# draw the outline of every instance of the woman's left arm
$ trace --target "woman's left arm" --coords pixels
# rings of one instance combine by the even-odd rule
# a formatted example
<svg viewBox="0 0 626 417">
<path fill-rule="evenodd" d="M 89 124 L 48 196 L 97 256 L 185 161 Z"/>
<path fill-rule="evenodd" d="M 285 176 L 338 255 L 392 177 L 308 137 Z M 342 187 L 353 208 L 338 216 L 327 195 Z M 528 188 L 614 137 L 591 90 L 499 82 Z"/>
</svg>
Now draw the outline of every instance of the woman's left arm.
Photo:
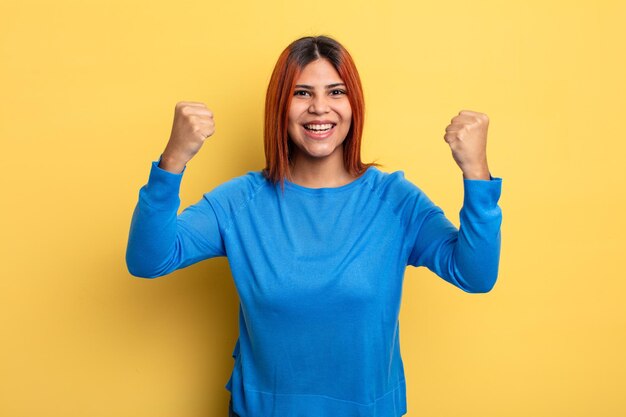
<svg viewBox="0 0 626 417">
<path fill-rule="evenodd" d="M 460 215 L 460 226 L 458 230 L 445 216 L 442 210 L 436 206 L 424 195 L 417 199 L 412 217 L 412 226 L 417 228 L 408 263 L 415 266 L 425 266 L 446 280 L 467 292 L 480 293 L 491 291 L 497 279 L 500 254 L 502 213 L 498 203 L 501 192 L 501 178 L 495 178 L 491 176 L 487 165 L 486 146 L 488 119 L 485 114 L 469 111 L 461 111 L 446 129 L 444 138 L 451 148 L 453 157 L 463 172 L 464 184 L 464 200 Z"/>
<path fill-rule="evenodd" d="M 482 180 L 464 179 L 464 197 L 463 206 L 460 212 L 460 226 L 458 230 L 446 217 L 442 209 L 437 206 L 424 194 L 419 194 L 413 206 L 409 229 L 411 247 L 407 264 L 414 266 L 425 266 L 445 280 L 469 293 L 485 293 L 492 289 L 497 279 L 500 257 L 502 212 L 497 203 L 500 196 L 502 179 L 490 176 L 490 180 Z"/>
</svg>

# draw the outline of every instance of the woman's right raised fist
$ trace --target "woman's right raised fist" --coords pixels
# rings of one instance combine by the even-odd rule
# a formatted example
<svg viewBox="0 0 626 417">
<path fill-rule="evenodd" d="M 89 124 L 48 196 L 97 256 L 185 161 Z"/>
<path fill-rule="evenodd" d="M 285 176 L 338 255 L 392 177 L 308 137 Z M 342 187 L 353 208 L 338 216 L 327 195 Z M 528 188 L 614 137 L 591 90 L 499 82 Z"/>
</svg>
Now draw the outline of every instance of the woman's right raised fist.
<svg viewBox="0 0 626 417">
<path fill-rule="evenodd" d="M 213 134 L 215 130 L 213 114 L 204 103 L 196 102 L 183 101 L 176 103 L 174 119 L 170 138 L 164 151 L 161 157 L 160 168 L 176 173 L 181 173 L 185 166 L 201 148 L 205 140 Z"/>
</svg>

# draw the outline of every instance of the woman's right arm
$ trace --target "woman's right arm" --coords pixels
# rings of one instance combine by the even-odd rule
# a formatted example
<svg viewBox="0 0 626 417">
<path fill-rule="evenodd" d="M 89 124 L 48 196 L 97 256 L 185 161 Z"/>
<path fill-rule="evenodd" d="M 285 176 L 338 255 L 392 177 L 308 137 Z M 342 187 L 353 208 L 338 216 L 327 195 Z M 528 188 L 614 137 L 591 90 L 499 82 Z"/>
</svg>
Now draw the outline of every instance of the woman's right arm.
<svg viewBox="0 0 626 417">
<path fill-rule="evenodd" d="M 207 194 L 199 202 L 187 208 L 178 216 L 177 213 L 180 205 L 179 190 L 184 170 L 178 174 L 171 173 L 160 168 L 155 160 L 152 164 L 148 183 L 139 190 L 139 198 L 132 217 L 126 253 L 126 261 L 129 272 L 134 276 L 146 278 L 153 278 L 162 276 L 205 259 L 226 255 L 218 219 Z"/>
<path fill-rule="evenodd" d="M 153 161 L 148 182 L 140 189 L 139 198 L 132 217 L 126 254 L 127 267 L 131 274 L 139 277 L 150 278 L 162 276 L 201 260 L 218 256 L 225 256 L 225 251 L 217 217 L 207 194 L 198 202 L 177 215 L 180 204 L 179 191 L 186 164 L 199 150 L 206 139 L 214 133 L 213 115 L 202 103 L 188 102 L 178 102 L 176 108 L 171 137 L 164 152 L 158 161 Z"/>
</svg>

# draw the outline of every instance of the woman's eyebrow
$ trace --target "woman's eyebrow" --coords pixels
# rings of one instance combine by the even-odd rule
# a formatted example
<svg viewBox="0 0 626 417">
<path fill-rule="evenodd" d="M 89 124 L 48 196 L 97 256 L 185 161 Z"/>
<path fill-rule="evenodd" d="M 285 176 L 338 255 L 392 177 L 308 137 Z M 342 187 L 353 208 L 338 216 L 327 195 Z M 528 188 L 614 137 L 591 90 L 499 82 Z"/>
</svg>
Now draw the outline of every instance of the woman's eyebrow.
<svg viewBox="0 0 626 417">
<path fill-rule="evenodd" d="M 314 89 L 314 87 L 309 85 L 299 84 L 295 85 L 296 89 L 297 88 L 311 89 L 310 90 Z M 345 86 L 345 84 L 343 83 L 334 83 L 326 86 L 326 89 L 335 88 L 333 87 L 341 86 Z"/>
</svg>

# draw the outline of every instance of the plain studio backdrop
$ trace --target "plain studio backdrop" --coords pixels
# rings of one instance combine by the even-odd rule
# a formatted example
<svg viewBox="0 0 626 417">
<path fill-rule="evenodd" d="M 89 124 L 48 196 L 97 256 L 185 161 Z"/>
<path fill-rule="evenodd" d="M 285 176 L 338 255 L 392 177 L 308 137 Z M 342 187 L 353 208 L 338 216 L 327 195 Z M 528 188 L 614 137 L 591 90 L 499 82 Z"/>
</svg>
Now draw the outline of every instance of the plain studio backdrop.
<svg viewBox="0 0 626 417">
<path fill-rule="evenodd" d="M 467 294 L 423 268 L 407 268 L 400 319 L 401 347 L 407 375 L 408 417 L 621 416 L 625 415 L 626 333 L 624 254 L 626 176 L 624 172 L 626 91 L 625 2 L 467 1 L 422 2 L 404 1 L 229 2 L 225 1 L 59 1 L 3 2 L 0 6 L 0 157 L 2 198 L 0 222 L 0 415 L 9 417 L 52 416 L 202 417 L 227 415 L 228 393 L 224 387 L 234 364 L 231 355 L 237 336 L 238 300 L 226 257 L 212 259 L 155 280 L 135 278 L 127 272 L 124 257 L 132 210 L 151 166 L 167 144 L 177 100 L 203 101 L 215 113 L 216 133 L 188 165 L 181 189 L 182 209 L 222 182 L 264 166 L 262 130 L 265 89 L 278 54 L 295 38 L 326 33 L 344 43 L 354 57 L 364 84 L 366 107 L 363 160 L 380 162 L 384 171 L 404 170 L 407 178 L 423 189 L 457 226 L 463 196 L 462 175 L 442 137 L 446 126 L 461 109 L 480 111 L 490 116 L 487 157 L 492 175 L 502 177 L 502 253 L 498 282 L 489 294 Z"/>
</svg>

